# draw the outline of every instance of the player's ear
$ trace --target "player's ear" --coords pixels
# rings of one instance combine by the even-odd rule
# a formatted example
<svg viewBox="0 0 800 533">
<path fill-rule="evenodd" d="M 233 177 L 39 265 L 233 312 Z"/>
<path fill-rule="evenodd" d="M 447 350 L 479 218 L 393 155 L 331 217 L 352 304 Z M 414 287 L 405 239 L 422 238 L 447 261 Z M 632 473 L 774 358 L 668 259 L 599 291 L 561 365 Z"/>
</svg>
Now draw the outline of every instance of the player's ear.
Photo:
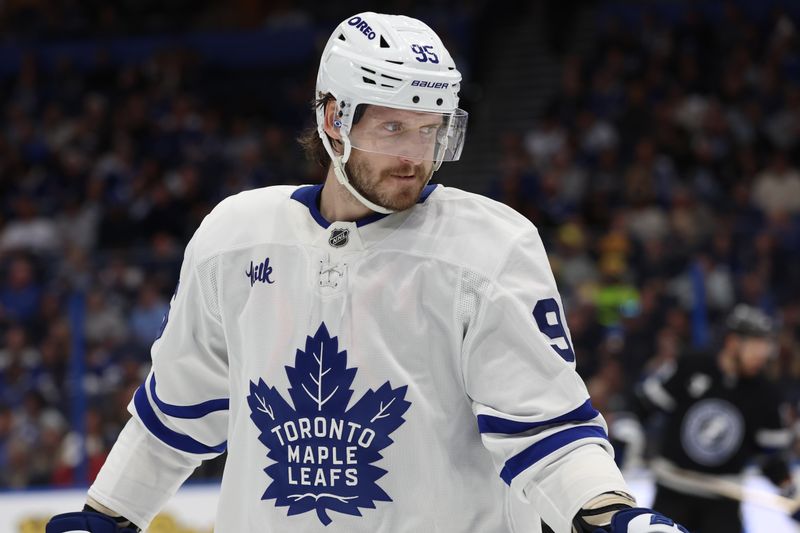
<svg viewBox="0 0 800 533">
<path fill-rule="evenodd" d="M 335 99 L 331 99 L 326 103 L 325 112 L 324 132 L 332 139 L 339 141 L 342 139 L 339 131 L 339 127 L 336 126 L 336 122 L 338 122 L 336 114 L 338 107 Z"/>
</svg>

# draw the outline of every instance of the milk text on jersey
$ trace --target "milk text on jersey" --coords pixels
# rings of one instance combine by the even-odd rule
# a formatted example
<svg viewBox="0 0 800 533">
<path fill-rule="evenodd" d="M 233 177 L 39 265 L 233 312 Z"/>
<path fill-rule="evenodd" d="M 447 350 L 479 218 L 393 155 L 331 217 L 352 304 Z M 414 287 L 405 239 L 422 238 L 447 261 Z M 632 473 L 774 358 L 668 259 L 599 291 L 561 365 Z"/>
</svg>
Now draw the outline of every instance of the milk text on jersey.
<svg viewBox="0 0 800 533">
<path fill-rule="evenodd" d="M 270 277 L 274 269 L 269 264 L 270 260 L 268 256 L 264 261 L 257 265 L 254 265 L 253 261 L 251 261 L 249 267 L 245 272 L 245 274 L 250 280 L 251 287 L 257 282 L 272 284 L 274 282 Z"/>
<path fill-rule="evenodd" d="M 355 27 L 357 29 L 371 40 L 373 40 L 376 36 L 376 34 L 371 28 L 366 21 L 362 20 L 360 16 L 355 16 L 348 20 L 348 24 Z"/>
</svg>

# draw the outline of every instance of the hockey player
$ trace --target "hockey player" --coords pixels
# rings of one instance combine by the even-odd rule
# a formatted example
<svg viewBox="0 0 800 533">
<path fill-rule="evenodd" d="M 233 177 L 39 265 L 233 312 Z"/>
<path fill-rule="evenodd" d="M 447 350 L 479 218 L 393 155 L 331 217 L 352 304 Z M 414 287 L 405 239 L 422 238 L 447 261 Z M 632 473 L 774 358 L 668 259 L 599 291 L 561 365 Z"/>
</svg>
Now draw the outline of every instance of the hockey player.
<svg viewBox="0 0 800 533">
<path fill-rule="evenodd" d="M 758 309 L 740 304 L 727 317 L 722 345 L 716 357 L 686 356 L 646 380 L 639 392 L 645 411 L 659 409 L 666 414 L 659 456 L 652 464 L 657 483 L 654 508 L 675 518 L 696 533 L 738 533 L 743 532 L 739 502 L 719 495 L 713 491 L 715 479 L 724 478 L 729 482 L 741 482 L 740 475 L 746 464 L 758 458 L 765 476 L 788 493 L 793 487 L 787 463 L 783 454 L 791 444 L 792 434 L 781 418 L 782 402 L 778 392 L 761 373 L 775 347 L 772 337 L 773 324 L 770 318 Z"/>
<path fill-rule="evenodd" d="M 199 462 L 228 450 L 215 527 L 217 533 L 272 532 L 493 533 L 540 530 L 539 518 L 512 526 L 510 497 L 526 503 L 554 532 L 675 533 L 686 530 L 650 510 L 638 509 L 612 459 L 605 426 L 575 371 L 575 358 L 557 289 L 537 230 L 515 211 L 482 197 L 427 183 L 442 163 L 460 158 L 468 114 L 458 108 L 459 72 L 436 33 L 416 19 L 367 12 L 345 19 L 334 31 L 323 52 L 316 87 L 317 141 L 304 143 L 311 152 L 324 155 L 327 176 L 323 186 L 274 187 L 240 193 L 220 203 L 203 222 L 186 248 L 180 280 L 162 331 L 152 348 L 152 371 L 130 403 L 131 418 L 90 490 L 85 511 L 53 517 L 46 532 L 84 531 L 103 533 L 146 526 Z"/>
</svg>

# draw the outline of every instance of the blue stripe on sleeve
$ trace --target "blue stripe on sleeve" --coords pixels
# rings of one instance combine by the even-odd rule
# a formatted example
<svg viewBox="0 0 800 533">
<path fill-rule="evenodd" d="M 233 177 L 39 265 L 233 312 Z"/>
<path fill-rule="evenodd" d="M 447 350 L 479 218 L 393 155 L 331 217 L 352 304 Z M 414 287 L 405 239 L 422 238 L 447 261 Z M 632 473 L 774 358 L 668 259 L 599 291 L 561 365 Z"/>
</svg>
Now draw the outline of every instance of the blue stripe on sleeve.
<svg viewBox="0 0 800 533">
<path fill-rule="evenodd" d="M 134 396 L 134 405 L 141 420 L 147 429 L 156 437 L 168 445 L 178 450 L 190 453 L 200 454 L 211 453 L 221 453 L 225 451 L 227 447 L 227 440 L 216 446 L 208 446 L 186 435 L 177 432 L 167 427 L 159 420 L 148 399 L 143 384 L 137 390 Z"/>
<path fill-rule="evenodd" d="M 489 415 L 478 415 L 477 418 L 480 433 L 517 434 L 533 429 L 550 425 L 567 422 L 586 422 L 593 419 L 600 414 L 591 404 L 591 400 L 587 400 L 584 404 L 570 412 L 555 418 L 549 420 L 536 422 L 522 422 L 509 420 L 502 418 Z"/>
<path fill-rule="evenodd" d="M 524 450 L 508 460 L 500 473 L 500 477 L 509 485 L 516 476 L 529 467 L 553 452 L 575 441 L 588 438 L 598 438 L 607 440 L 607 435 L 601 427 L 595 426 L 580 426 L 567 429 L 554 434 L 539 441 Z"/>
<path fill-rule="evenodd" d="M 229 409 L 229 398 L 214 399 L 193 405 L 182 406 L 165 403 L 156 395 L 156 381 L 155 374 L 152 374 L 150 384 L 150 394 L 153 400 L 160 411 L 166 415 L 177 418 L 188 419 L 196 419 L 207 415 L 213 412 L 225 410 Z"/>
</svg>

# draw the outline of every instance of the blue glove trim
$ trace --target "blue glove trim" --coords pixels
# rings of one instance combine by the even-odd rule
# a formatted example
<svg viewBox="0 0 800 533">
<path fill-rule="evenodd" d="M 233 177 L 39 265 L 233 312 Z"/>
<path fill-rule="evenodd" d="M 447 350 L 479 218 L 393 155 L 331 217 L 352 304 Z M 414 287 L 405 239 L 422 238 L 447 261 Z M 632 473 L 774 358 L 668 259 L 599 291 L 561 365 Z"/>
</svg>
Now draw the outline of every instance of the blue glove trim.
<svg viewBox="0 0 800 533">
<path fill-rule="evenodd" d="M 629 524 L 636 517 L 643 514 L 648 514 L 652 515 L 650 523 L 654 525 L 656 524 L 673 525 L 679 529 L 682 533 L 690 533 L 687 529 L 670 519 L 651 509 L 643 508 L 632 508 L 617 512 L 612 519 L 611 526 L 611 533 L 627 533 Z"/>
</svg>

